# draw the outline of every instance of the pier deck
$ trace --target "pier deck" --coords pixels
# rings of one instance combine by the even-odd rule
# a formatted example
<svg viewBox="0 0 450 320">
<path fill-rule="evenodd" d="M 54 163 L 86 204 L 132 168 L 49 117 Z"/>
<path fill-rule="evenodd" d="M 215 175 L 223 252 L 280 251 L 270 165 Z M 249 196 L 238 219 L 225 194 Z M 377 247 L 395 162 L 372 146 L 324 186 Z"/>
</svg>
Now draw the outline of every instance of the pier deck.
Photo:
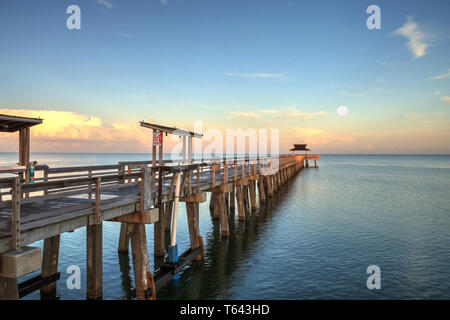
<svg viewBox="0 0 450 320">
<path fill-rule="evenodd" d="M 84 227 L 88 227 L 88 239 L 96 239 L 95 234 L 101 233 L 101 225 L 103 221 L 116 221 L 122 223 L 119 247 L 119 251 L 127 251 L 130 240 L 134 251 L 138 242 L 145 241 L 145 228 L 142 235 L 141 225 L 155 223 L 155 256 L 165 255 L 163 235 L 165 231 L 170 230 L 173 203 L 177 195 L 177 174 L 181 182 L 179 186 L 179 202 L 186 202 L 191 242 L 191 249 L 180 256 L 181 262 L 172 270 L 166 266 L 166 272 L 155 274 L 155 279 L 170 279 L 172 273 L 177 272 L 186 263 L 202 256 L 202 241 L 198 231 L 198 202 L 206 202 L 206 192 L 212 192 L 210 207 L 214 217 L 220 220 L 222 236 L 228 236 L 228 217 L 231 210 L 235 208 L 235 197 L 240 220 L 245 220 L 245 215 L 256 208 L 257 187 L 260 202 L 264 202 L 291 177 L 305 166 L 308 160 L 318 160 L 318 155 L 284 155 L 279 157 L 206 160 L 196 163 L 182 165 L 166 161 L 157 166 L 150 162 L 121 162 L 116 165 L 56 168 L 36 168 L 37 172 L 42 171 L 42 177 L 36 178 L 34 183 L 29 183 L 19 177 L 9 178 L 0 178 L 0 195 L 4 197 L 0 204 L 0 254 L 26 246 L 40 240 L 46 239 L 48 246 L 57 239 L 58 249 L 60 234 Z M 144 265 L 146 279 L 137 279 L 136 292 L 138 298 L 155 297 L 148 290 L 161 287 L 161 283 L 149 285 L 155 280 L 146 278 L 150 272 L 147 262 L 132 261 L 135 264 Z M 88 291 L 88 297 L 97 298 L 101 295 L 101 285 L 97 284 L 94 289 Z M 98 249 L 93 248 L 97 255 L 87 252 L 95 262 L 99 263 Z M 102 270 L 97 269 L 94 273 L 94 284 Z M 141 258 L 145 259 L 147 248 L 141 248 Z M 43 273 L 46 256 L 44 243 Z M 101 238 L 93 242 L 101 246 Z M 47 270 L 48 276 L 56 274 Z"/>
</svg>

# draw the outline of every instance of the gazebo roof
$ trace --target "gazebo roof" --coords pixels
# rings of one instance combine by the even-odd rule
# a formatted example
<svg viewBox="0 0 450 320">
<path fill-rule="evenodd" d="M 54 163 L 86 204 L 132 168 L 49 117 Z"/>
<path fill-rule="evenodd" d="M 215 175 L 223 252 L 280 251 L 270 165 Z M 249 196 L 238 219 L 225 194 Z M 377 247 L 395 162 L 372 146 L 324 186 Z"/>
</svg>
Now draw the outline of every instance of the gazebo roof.
<svg viewBox="0 0 450 320">
<path fill-rule="evenodd" d="M 27 128 L 38 124 L 41 124 L 43 120 L 41 119 L 35 118 L 31 118 L 1 114 L 0 115 L 0 132 L 15 132 L 20 130 L 21 129 Z"/>
<path fill-rule="evenodd" d="M 310 151 L 310 149 L 306 148 L 307 144 L 294 144 L 294 147 L 289 151 Z"/>
</svg>

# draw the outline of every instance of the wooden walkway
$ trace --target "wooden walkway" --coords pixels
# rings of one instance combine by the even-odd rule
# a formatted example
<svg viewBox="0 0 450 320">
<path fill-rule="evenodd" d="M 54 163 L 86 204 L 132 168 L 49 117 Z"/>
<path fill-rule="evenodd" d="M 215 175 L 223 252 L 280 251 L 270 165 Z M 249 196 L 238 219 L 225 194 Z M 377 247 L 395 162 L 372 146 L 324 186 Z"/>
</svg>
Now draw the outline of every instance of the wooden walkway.
<svg viewBox="0 0 450 320">
<path fill-rule="evenodd" d="M 137 299 L 154 299 L 158 290 L 187 264 L 194 260 L 201 260 L 204 254 L 202 240 L 199 231 L 199 203 L 207 201 L 206 193 L 211 192 L 210 208 L 214 218 L 219 219 L 222 237 L 229 236 L 228 216 L 236 210 L 240 220 L 245 220 L 246 214 L 257 209 L 258 201 L 263 204 L 288 180 L 304 167 L 309 167 L 309 161 L 319 159 L 318 155 L 284 155 L 279 157 L 256 158 L 212 159 L 182 165 L 166 161 L 159 165 L 152 165 L 152 161 L 142 162 L 123 162 L 113 165 L 57 168 L 37 167 L 42 176 L 33 183 L 27 183 L 19 178 L 0 178 L 0 239 L 0 258 L 9 252 L 14 252 L 37 241 L 45 239 L 41 264 L 29 263 L 27 273 L 41 269 L 41 275 L 25 284 L 17 284 L 17 278 L 23 274 L 17 274 L 15 282 L 0 273 L 0 281 L 6 289 L 0 289 L 0 299 L 20 296 L 37 289 L 46 292 L 55 291 L 60 234 L 87 226 L 87 298 L 102 298 L 102 221 L 114 221 L 122 223 L 118 248 L 119 252 L 128 252 L 130 241 L 133 254 L 136 294 Z M 155 224 L 154 256 L 164 256 L 168 250 L 165 246 L 165 231 L 176 237 L 176 214 L 179 202 L 186 203 L 191 248 L 179 256 L 176 263 L 166 263 L 152 273 L 149 266 L 144 224 Z M 18 264 L 27 262 L 18 258 Z"/>
</svg>

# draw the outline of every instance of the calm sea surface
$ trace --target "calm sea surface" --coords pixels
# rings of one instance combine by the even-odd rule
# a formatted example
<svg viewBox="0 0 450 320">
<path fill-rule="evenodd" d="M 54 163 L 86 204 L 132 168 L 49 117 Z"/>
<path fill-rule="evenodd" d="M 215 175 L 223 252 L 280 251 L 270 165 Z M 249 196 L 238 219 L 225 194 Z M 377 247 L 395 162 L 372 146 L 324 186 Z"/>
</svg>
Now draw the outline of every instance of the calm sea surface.
<svg viewBox="0 0 450 320">
<path fill-rule="evenodd" d="M 200 232 L 204 239 L 206 261 L 202 264 L 194 264 L 185 268 L 177 285 L 171 284 L 159 292 L 158 299 L 402 299 L 413 298 L 450 299 L 450 156 L 408 156 L 322 155 L 317 169 L 305 169 L 287 184 L 268 203 L 244 222 L 232 218 L 230 239 L 222 239 L 216 222 L 211 219 L 207 203 L 200 204 Z M 104 227 L 103 261 L 104 299 L 130 299 L 133 282 L 131 255 L 119 256 L 117 252 L 119 223 L 105 222 Z M 59 299 L 85 299 L 85 228 L 61 235 L 60 267 L 61 277 L 57 289 Z M 140 154 L 37 154 L 32 155 L 33 160 L 53 166 L 108 164 L 126 160 L 148 160 L 151 156 Z M 185 207 L 181 203 L 178 229 L 179 253 L 188 248 L 189 243 Z M 381 290 L 368 290 L 366 286 L 367 275 L 366 270 L 370 264 L 381 267 Z M 82 271 L 81 290 L 68 290 L 66 268 L 71 265 L 78 265 Z M 0 166 L 15 164 L 17 154 L 0 154 Z M 153 268 L 153 226 L 147 226 L 150 261 Z M 39 299 L 39 293 L 35 292 L 25 299 Z"/>
</svg>

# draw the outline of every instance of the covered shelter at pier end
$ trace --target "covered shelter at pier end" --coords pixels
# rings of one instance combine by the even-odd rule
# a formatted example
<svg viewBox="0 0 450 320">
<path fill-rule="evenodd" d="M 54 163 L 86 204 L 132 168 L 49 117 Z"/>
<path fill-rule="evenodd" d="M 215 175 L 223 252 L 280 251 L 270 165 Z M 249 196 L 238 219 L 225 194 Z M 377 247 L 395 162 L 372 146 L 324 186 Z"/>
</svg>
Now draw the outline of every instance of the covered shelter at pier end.
<svg viewBox="0 0 450 320">
<path fill-rule="evenodd" d="M 319 159 L 319 155 L 317 154 L 309 154 L 310 150 L 311 151 L 308 147 L 307 149 L 307 144 L 294 144 L 292 149 L 291 147 L 290 152 L 291 150 L 293 156 L 297 152 L 305 152 L 304 160 L 305 162 L 305 167 L 308 168 L 309 166 L 309 160 L 314 160 L 314 164 L 317 169 L 317 160 Z"/>
<path fill-rule="evenodd" d="M 310 150 L 311 149 L 306 148 L 307 144 L 295 144 L 292 146 L 294 147 L 289 150 L 292 151 L 292 154 L 295 155 L 295 152 L 300 151 L 305 151 L 307 155 Z"/>
<path fill-rule="evenodd" d="M 30 129 L 31 127 L 42 123 L 43 120 L 39 118 L 31 118 L 1 114 L 0 115 L 0 132 L 5 132 L 12 133 L 19 132 L 19 156 L 18 167 L 14 166 L 14 167 L 0 168 L 0 173 L 13 173 L 20 174 L 23 179 L 23 173 L 25 173 L 25 182 L 28 183 L 30 178 L 29 172 L 30 158 Z"/>
</svg>

